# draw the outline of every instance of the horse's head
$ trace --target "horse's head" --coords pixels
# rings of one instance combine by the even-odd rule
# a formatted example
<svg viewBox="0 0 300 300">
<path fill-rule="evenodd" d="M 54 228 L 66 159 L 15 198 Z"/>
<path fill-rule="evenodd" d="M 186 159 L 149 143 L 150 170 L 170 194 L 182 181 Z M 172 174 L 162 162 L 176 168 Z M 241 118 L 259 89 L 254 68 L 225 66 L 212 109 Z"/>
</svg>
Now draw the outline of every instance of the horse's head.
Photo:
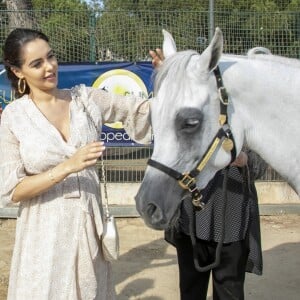
<svg viewBox="0 0 300 300">
<path fill-rule="evenodd" d="M 223 43 L 223 38 L 221 30 L 217 28 L 214 36 L 209 45 L 201 55 L 193 50 L 177 52 L 175 43 L 170 33 L 163 31 L 164 35 L 163 49 L 165 60 L 156 75 L 154 91 L 155 97 L 151 104 L 151 118 L 154 136 L 154 150 L 151 159 L 179 173 L 189 172 L 196 168 L 220 128 L 219 121 L 220 108 L 219 103 L 219 95 L 213 70 L 217 67 L 222 53 Z M 137 209 L 147 225 L 155 229 L 166 229 L 176 217 L 182 198 L 187 191 L 179 185 L 177 180 L 151 164 L 147 167 L 144 179 L 136 197 Z M 201 172 L 197 176 L 196 180 L 198 188 L 204 188 L 218 170 L 229 164 L 231 157 L 230 152 L 226 151 L 218 144 L 214 152 Z"/>
</svg>

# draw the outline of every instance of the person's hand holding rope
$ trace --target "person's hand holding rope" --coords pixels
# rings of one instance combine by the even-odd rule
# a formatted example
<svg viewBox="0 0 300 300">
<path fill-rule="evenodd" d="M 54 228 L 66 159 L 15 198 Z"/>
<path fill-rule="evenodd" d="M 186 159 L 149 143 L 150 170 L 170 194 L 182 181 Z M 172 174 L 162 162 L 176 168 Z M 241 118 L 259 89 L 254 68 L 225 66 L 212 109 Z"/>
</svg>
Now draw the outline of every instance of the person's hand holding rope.
<svg viewBox="0 0 300 300">
<path fill-rule="evenodd" d="M 231 166 L 242 167 L 246 166 L 248 162 L 248 155 L 243 151 L 241 151 L 239 155 L 236 157 L 235 162 L 234 160 L 231 164 Z"/>
</svg>

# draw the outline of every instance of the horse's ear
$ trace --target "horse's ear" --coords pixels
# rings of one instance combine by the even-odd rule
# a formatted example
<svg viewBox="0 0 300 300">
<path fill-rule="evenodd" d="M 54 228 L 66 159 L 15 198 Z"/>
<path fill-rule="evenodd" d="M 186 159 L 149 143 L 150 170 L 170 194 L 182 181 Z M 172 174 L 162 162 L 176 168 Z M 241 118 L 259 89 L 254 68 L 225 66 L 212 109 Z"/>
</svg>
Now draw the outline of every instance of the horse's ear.
<svg viewBox="0 0 300 300">
<path fill-rule="evenodd" d="M 209 45 L 204 51 L 201 55 L 201 58 L 208 64 L 207 67 L 208 71 L 211 71 L 217 67 L 219 61 L 223 51 L 223 36 L 222 32 L 218 26 L 215 31 L 215 33 Z"/>
<path fill-rule="evenodd" d="M 171 34 L 167 31 L 163 29 L 162 32 L 164 37 L 163 44 L 163 53 L 166 58 L 176 53 L 177 51 L 176 45 L 174 40 Z"/>
</svg>

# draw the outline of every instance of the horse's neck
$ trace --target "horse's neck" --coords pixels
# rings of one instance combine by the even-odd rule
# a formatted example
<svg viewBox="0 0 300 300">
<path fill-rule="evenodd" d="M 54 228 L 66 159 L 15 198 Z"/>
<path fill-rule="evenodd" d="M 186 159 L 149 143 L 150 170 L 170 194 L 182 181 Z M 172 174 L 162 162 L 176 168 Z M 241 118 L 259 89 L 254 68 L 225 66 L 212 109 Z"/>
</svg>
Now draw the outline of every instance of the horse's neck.
<svg viewBox="0 0 300 300">
<path fill-rule="evenodd" d="M 297 88 L 300 84 L 300 69 L 293 69 L 288 73 L 288 66 L 280 66 L 283 73 L 278 72 L 269 64 L 265 64 L 249 60 L 235 63 L 223 72 L 223 79 L 230 98 L 231 104 L 229 108 L 229 121 L 234 135 L 240 147 L 245 141 L 250 148 L 256 152 L 293 185 L 300 193 L 300 164 L 299 145 L 300 128 L 299 124 L 300 104 L 297 93 Z"/>
</svg>

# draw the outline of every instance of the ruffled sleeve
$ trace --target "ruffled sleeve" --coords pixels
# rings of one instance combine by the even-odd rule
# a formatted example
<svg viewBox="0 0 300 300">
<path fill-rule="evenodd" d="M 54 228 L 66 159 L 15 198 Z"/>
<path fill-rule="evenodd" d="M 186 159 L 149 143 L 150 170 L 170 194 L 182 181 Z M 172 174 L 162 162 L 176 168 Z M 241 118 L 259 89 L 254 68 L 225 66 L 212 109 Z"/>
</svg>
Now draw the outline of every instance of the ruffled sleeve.
<svg viewBox="0 0 300 300">
<path fill-rule="evenodd" d="M 12 132 L 10 128 L 9 114 L 5 109 L 2 114 L 1 118 L 0 133 L 0 207 L 4 207 L 11 203 L 12 196 L 15 188 L 18 183 L 26 176 L 24 168 L 20 155 L 19 149 L 19 145 L 18 141 Z"/>
<path fill-rule="evenodd" d="M 109 92 L 99 89 L 87 87 L 80 86 L 80 91 L 82 98 L 88 99 L 87 106 L 93 118 L 98 124 L 102 123 L 102 125 L 106 123 L 122 122 L 125 130 L 133 141 L 143 144 L 147 144 L 151 143 L 152 133 L 150 123 L 150 104 L 149 100 L 146 100 L 133 95 L 122 96 L 113 94 Z M 95 115 L 98 114 L 98 117 Z"/>
</svg>

